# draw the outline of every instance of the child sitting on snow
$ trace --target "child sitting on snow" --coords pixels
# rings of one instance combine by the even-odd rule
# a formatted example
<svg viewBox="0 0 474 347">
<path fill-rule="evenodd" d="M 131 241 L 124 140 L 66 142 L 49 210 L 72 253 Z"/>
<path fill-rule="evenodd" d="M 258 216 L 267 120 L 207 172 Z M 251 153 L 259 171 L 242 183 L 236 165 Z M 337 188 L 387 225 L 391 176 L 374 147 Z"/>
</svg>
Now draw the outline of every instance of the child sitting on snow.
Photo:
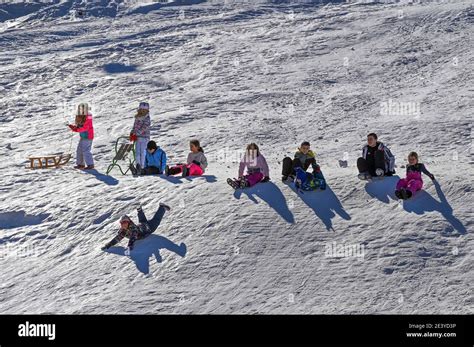
<svg viewBox="0 0 474 347">
<path fill-rule="evenodd" d="M 144 167 L 143 169 L 137 170 L 131 163 L 130 168 L 133 175 L 151 175 L 160 174 L 164 173 L 166 165 L 167 157 L 165 152 L 159 147 L 157 145 L 155 141 L 152 140 L 147 143 L 147 150 Z"/>
<path fill-rule="evenodd" d="M 78 105 L 77 113 L 74 125 L 68 123 L 68 125 L 72 131 L 80 133 L 80 140 L 77 147 L 76 156 L 76 164 L 77 164 L 74 168 L 78 169 L 82 169 L 89 170 L 94 169 L 94 162 L 93 157 L 91 152 L 92 144 L 94 136 L 94 131 L 92 119 L 92 115 L 89 111 L 87 103 L 83 103 Z M 86 164 L 87 166 L 83 165 Z"/>
<path fill-rule="evenodd" d="M 428 176 L 431 180 L 435 179 L 434 175 L 429 172 L 426 168 L 424 164 L 418 162 L 418 154 L 415 152 L 411 152 L 408 156 L 408 160 L 409 164 L 406 168 L 406 178 L 398 180 L 396 187 L 395 194 L 399 199 L 407 199 L 413 196 L 417 190 L 421 190 L 423 186 L 423 182 L 421 172 Z"/>
<path fill-rule="evenodd" d="M 168 164 L 165 168 L 165 172 L 166 176 L 180 174 L 181 172 L 183 177 L 190 176 L 198 176 L 203 175 L 208 165 L 206 156 L 204 155 L 204 151 L 200 144 L 199 140 L 190 140 L 190 152 L 187 158 L 187 164 L 178 164 L 169 168 Z"/>
<path fill-rule="evenodd" d="M 117 235 L 101 249 L 105 250 L 120 242 L 124 237 L 129 238 L 128 246 L 126 252 L 127 253 L 133 249 L 135 241 L 147 237 L 157 229 L 166 211 L 170 210 L 169 206 L 163 203 L 159 203 L 159 208 L 151 220 L 148 221 L 141 207 L 137 208 L 137 212 L 139 224 L 137 225 L 126 215 L 122 216 L 120 220 L 120 228 Z"/>
<path fill-rule="evenodd" d="M 255 185 L 260 182 L 266 182 L 270 180 L 269 175 L 269 168 L 265 158 L 260 152 L 258 146 L 254 143 L 252 143 L 247 146 L 246 152 L 240 163 L 239 167 L 238 178 L 237 180 L 233 180 L 229 178 L 227 181 L 234 189 L 240 188 L 251 187 Z M 246 169 L 246 175 L 243 174 Z"/>
<path fill-rule="evenodd" d="M 286 157 L 283 159 L 282 172 L 282 181 L 284 182 L 289 179 L 293 181 L 296 175 L 296 168 L 302 168 L 304 172 L 311 166 L 314 173 L 320 172 L 320 168 L 316 161 L 315 154 L 310 148 L 310 143 L 307 141 L 303 141 L 294 156 L 293 161 L 290 157 Z"/>
<path fill-rule="evenodd" d="M 145 165 L 145 159 L 146 155 L 147 145 L 150 139 L 150 131 L 151 121 L 149 113 L 149 104 L 146 102 L 140 102 L 139 107 L 136 114 L 132 131 L 130 133 L 130 139 L 132 142 L 136 141 L 135 154 L 136 168 L 139 172 Z"/>
</svg>

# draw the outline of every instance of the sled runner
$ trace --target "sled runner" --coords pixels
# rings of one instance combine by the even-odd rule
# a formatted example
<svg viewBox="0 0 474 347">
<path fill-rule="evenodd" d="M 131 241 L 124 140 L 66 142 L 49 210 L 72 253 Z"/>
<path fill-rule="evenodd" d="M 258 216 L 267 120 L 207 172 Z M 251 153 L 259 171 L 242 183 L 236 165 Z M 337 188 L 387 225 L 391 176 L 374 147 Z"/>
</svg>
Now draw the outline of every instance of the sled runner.
<svg viewBox="0 0 474 347">
<path fill-rule="evenodd" d="M 115 155 L 112 162 L 108 167 L 106 174 L 109 175 L 110 171 L 115 167 L 118 167 L 122 175 L 126 175 L 129 170 L 130 165 L 133 165 L 135 160 L 135 152 L 134 143 L 121 143 L 119 147 L 119 142 L 123 139 L 129 140 L 129 136 L 122 136 L 117 139 L 115 145 Z M 126 165 L 127 168 L 125 173 L 119 163 L 120 161 L 125 162 L 121 165 Z M 130 157 L 130 152 L 132 154 Z"/>
<path fill-rule="evenodd" d="M 30 169 L 42 169 L 57 168 L 61 167 L 65 165 L 69 162 L 71 158 L 71 154 L 56 154 L 58 155 L 53 155 L 33 157 L 28 157 L 29 162 L 30 166 L 26 166 L 25 168 Z"/>
</svg>

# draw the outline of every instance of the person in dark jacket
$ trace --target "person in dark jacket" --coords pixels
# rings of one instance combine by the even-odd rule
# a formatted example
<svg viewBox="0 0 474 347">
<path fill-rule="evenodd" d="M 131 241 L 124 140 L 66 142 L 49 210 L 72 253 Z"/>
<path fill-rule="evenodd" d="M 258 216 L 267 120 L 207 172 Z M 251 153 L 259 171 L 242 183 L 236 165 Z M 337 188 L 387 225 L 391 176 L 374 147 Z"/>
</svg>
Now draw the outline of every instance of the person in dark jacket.
<svg viewBox="0 0 474 347">
<path fill-rule="evenodd" d="M 164 173 L 166 165 L 167 157 L 165 152 L 157 145 L 155 141 L 152 140 L 147 143 L 147 152 L 145 157 L 144 168 L 137 170 L 134 165 L 130 165 L 130 169 L 133 175 L 151 175 L 160 174 Z"/>
<path fill-rule="evenodd" d="M 122 216 L 120 220 L 120 228 L 117 235 L 101 249 L 105 250 L 119 243 L 124 237 L 129 239 L 128 246 L 126 250 L 126 254 L 133 250 L 135 241 L 145 238 L 155 231 L 158 227 L 166 211 L 170 210 L 169 206 L 163 203 L 159 203 L 159 208 L 151 220 L 147 219 L 141 207 L 137 209 L 137 212 L 139 224 L 135 224 L 127 215 Z"/>
<path fill-rule="evenodd" d="M 396 187 L 395 194 L 399 199 L 407 199 L 413 196 L 417 191 L 422 189 L 423 183 L 421 172 L 428 176 L 431 180 L 435 179 L 434 175 L 429 172 L 426 168 L 424 164 L 419 163 L 418 154 L 415 152 L 411 152 L 408 156 L 408 160 L 409 164 L 406 168 L 406 178 L 398 180 Z"/>
<path fill-rule="evenodd" d="M 286 157 L 283 159 L 282 172 L 282 180 L 286 181 L 289 179 L 294 180 L 296 173 L 296 168 L 301 168 L 306 172 L 310 166 L 313 170 L 313 174 L 321 172 L 320 167 L 316 162 L 315 156 L 314 152 L 310 148 L 310 143 L 306 141 L 300 145 L 292 160 L 290 157 Z"/>
<path fill-rule="evenodd" d="M 363 146 L 362 157 L 358 157 L 357 164 L 359 172 L 358 178 L 363 179 L 369 179 L 374 176 L 392 176 L 395 172 L 394 168 L 395 166 L 395 158 L 387 146 L 377 140 L 377 135 L 374 133 L 370 133 L 367 137 L 367 145 Z"/>
</svg>

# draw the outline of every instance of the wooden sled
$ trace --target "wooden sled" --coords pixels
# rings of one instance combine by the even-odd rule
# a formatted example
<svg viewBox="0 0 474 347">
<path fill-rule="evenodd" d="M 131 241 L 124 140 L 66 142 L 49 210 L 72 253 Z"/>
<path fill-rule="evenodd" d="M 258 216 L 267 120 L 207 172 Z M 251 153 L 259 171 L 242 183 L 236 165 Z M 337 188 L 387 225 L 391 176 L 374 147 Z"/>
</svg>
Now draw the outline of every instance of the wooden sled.
<svg viewBox="0 0 474 347">
<path fill-rule="evenodd" d="M 58 168 L 63 166 L 67 164 L 70 160 L 72 156 L 71 154 L 61 154 L 57 155 L 53 155 L 36 157 L 28 157 L 29 162 L 30 166 L 26 166 L 25 168 L 30 169 L 43 169 Z"/>
</svg>

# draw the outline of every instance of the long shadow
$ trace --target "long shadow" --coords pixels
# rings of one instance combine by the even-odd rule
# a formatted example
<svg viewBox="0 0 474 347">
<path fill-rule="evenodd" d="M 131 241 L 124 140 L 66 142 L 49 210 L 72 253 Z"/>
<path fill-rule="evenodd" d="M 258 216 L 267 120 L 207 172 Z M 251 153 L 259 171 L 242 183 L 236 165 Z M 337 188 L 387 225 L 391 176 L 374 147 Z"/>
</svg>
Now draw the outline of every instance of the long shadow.
<svg viewBox="0 0 474 347">
<path fill-rule="evenodd" d="M 106 184 L 112 186 L 116 185 L 120 182 L 118 180 L 111 176 L 103 174 L 94 169 L 92 170 L 85 170 L 82 172 L 93 175 L 97 180 L 101 181 Z"/>
<path fill-rule="evenodd" d="M 396 199 L 395 192 L 396 185 L 400 177 L 397 175 L 393 176 L 385 177 L 382 179 L 375 179 L 374 181 L 366 183 L 365 188 L 366 192 L 372 197 L 377 199 L 385 203 L 390 203 L 390 199 L 394 200 Z"/>
<path fill-rule="evenodd" d="M 195 180 L 201 178 L 201 177 L 205 179 L 208 183 L 213 183 L 217 182 L 217 177 L 214 175 L 202 175 L 200 176 L 188 176 L 185 178 L 189 181 Z"/>
<path fill-rule="evenodd" d="M 161 249 L 166 249 L 184 258 L 188 250 L 184 242 L 179 245 L 174 243 L 165 237 L 153 234 L 137 242 L 133 251 L 131 251 L 130 258 L 134 261 L 136 266 L 139 271 L 145 274 L 149 274 L 149 259 L 154 255 L 157 262 L 161 264 L 162 260 L 160 252 Z M 107 252 L 123 256 L 125 256 L 125 248 L 121 246 L 117 247 L 111 247 Z"/>
<path fill-rule="evenodd" d="M 325 190 L 321 191 L 312 191 L 301 193 L 297 193 L 301 198 L 306 205 L 311 208 L 318 217 L 322 220 L 325 225 L 327 230 L 334 230 L 332 223 L 332 219 L 338 214 L 342 218 L 346 220 L 351 220 L 350 216 L 345 210 L 340 201 L 336 195 L 328 185 Z M 295 191 L 294 187 L 291 188 Z"/>
<path fill-rule="evenodd" d="M 253 187 L 247 189 L 241 190 L 237 190 L 233 193 L 235 198 L 240 199 L 242 192 L 247 195 L 250 200 L 257 204 L 259 204 L 255 197 L 256 196 L 267 203 L 271 207 L 286 221 L 289 223 L 294 223 L 294 217 L 292 213 L 289 209 L 284 196 L 278 187 L 274 183 L 270 182 L 264 183 L 259 183 Z"/>
<path fill-rule="evenodd" d="M 436 211 L 440 213 L 452 226 L 456 230 L 463 235 L 467 232 L 466 228 L 459 219 L 456 218 L 453 214 L 453 209 L 447 200 L 438 182 L 437 181 L 433 181 L 438 196 L 441 201 L 438 201 L 426 191 L 422 190 L 416 193 L 413 198 L 404 201 L 403 204 L 404 209 L 408 212 L 412 212 L 416 214 L 421 215 L 427 212 L 432 212 Z"/>
</svg>

